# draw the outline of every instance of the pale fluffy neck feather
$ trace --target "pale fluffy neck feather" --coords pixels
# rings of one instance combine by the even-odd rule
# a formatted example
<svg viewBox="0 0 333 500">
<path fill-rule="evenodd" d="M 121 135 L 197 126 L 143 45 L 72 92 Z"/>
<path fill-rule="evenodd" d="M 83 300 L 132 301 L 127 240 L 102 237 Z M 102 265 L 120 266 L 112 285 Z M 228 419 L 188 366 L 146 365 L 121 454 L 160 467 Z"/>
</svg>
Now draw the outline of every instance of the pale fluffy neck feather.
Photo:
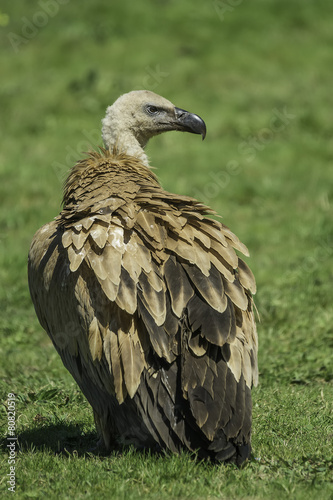
<svg viewBox="0 0 333 500">
<path fill-rule="evenodd" d="M 146 140 L 141 143 L 137 139 L 131 129 L 131 123 L 123 123 L 121 114 L 115 111 L 114 105 L 108 108 L 105 118 L 102 121 L 102 136 L 105 146 L 110 150 L 112 150 L 114 146 L 119 151 L 138 158 L 144 165 L 149 166 L 149 161 L 144 149 L 148 141 Z"/>
</svg>

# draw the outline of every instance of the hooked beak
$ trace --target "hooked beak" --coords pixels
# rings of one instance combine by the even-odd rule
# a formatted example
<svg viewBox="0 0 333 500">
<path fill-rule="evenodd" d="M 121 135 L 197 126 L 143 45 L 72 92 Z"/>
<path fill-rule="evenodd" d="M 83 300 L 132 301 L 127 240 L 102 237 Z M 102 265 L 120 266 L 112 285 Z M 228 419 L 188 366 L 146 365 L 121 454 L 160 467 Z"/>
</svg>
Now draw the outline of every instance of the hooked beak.
<svg viewBox="0 0 333 500">
<path fill-rule="evenodd" d="M 179 108 L 175 107 L 174 110 L 175 110 L 177 129 L 179 130 L 197 134 L 201 134 L 203 140 L 206 135 L 206 127 L 205 123 L 198 115 L 191 113 Z"/>
</svg>

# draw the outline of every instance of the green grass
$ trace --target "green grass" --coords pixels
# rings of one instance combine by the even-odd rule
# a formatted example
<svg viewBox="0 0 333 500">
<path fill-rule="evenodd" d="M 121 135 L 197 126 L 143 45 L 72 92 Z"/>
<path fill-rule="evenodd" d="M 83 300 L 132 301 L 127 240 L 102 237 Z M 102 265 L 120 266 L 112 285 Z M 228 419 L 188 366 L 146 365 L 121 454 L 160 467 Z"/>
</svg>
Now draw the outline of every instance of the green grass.
<svg viewBox="0 0 333 500">
<path fill-rule="evenodd" d="M 333 259 L 332 204 L 333 200 L 332 131 L 333 4 L 323 0 L 255 0 L 251 2 L 170 0 L 106 2 L 51 2 L 57 14 L 45 16 L 45 3 L 16 1 L 1 6 L 0 19 L 1 114 L 0 129 L 0 225 L 1 397 L 4 404 L 10 391 L 16 394 L 16 421 L 19 446 L 16 464 L 17 498 L 212 499 L 333 499 L 332 407 L 333 395 L 333 307 L 332 303 Z M 88 452 L 96 440 L 92 412 L 36 320 L 27 285 L 26 266 L 29 244 L 36 229 L 59 213 L 62 179 L 81 151 L 100 144 L 100 122 L 105 110 L 123 92 L 146 87 L 205 118 L 208 133 L 204 144 L 195 135 L 171 133 L 153 139 L 147 151 L 165 189 L 198 197 L 223 215 L 223 221 L 246 243 L 252 253 L 249 262 L 257 278 L 258 290 L 256 301 L 260 314 L 260 385 L 253 391 L 254 409 L 253 434 L 253 459 L 242 469 L 196 462 L 191 456 L 155 456 L 131 450 L 99 457 Z M 4 493 L 9 470 L 7 441 L 3 440 L 0 483 Z M 7 409 L 1 405 L 1 433 L 7 435 Z M 22 37 L 16 49 L 12 45 L 13 33 Z M 46 25 L 27 29 L 27 21 Z"/>
</svg>

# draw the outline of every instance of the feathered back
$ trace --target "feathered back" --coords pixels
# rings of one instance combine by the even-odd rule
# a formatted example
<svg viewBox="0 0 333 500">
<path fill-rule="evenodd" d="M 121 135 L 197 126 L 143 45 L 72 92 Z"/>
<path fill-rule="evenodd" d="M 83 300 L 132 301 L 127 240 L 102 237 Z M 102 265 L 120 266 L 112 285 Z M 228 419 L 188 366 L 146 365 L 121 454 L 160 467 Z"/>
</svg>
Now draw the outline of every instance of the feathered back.
<svg viewBox="0 0 333 500">
<path fill-rule="evenodd" d="M 252 295 L 255 291 L 255 281 L 251 271 L 235 250 L 248 255 L 247 249 L 227 227 L 207 216 L 214 214 L 212 210 L 192 198 L 172 194 L 163 190 L 153 172 L 132 156 L 103 149 L 78 162 L 70 173 L 65 186 L 62 211 L 55 221 L 41 229 L 35 236 L 29 256 L 29 278 L 32 297 L 41 323 L 50 335 L 66 366 L 74 376 L 93 407 L 106 444 L 111 417 L 116 421 L 112 424 L 121 435 L 121 424 L 117 420 L 117 406 L 125 408 L 128 400 L 134 401 L 149 434 L 162 446 L 177 450 L 181 443 L 191 449 L 195 449 L 196 438 L 190 433 L 201 433 L 208 449 L 220 459 L 231 456 L 229 440 L 240 444 L 249 443 L 251 420 L 250 386 L 257 383 L 257 336 L 253 313 Z M 116 399 L 111 403 L 102 403 L 102 393 Z"/>
</svg>

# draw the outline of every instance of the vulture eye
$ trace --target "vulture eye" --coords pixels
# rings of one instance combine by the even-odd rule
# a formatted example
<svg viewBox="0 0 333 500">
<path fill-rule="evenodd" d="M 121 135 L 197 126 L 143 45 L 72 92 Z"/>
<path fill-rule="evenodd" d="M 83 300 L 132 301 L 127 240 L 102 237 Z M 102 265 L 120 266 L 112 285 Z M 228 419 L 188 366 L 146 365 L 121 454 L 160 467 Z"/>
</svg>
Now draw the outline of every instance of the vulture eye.
<svg viewBox="0 0 333 500">
<path fill-rule="evenodd" d="M 155 107 L 157 106 L 151 105 L 147 105 L 146 107 L 146 111 L 151 115 L 155 115 L 159 112 L 159 108 Z"/>
</svg>

